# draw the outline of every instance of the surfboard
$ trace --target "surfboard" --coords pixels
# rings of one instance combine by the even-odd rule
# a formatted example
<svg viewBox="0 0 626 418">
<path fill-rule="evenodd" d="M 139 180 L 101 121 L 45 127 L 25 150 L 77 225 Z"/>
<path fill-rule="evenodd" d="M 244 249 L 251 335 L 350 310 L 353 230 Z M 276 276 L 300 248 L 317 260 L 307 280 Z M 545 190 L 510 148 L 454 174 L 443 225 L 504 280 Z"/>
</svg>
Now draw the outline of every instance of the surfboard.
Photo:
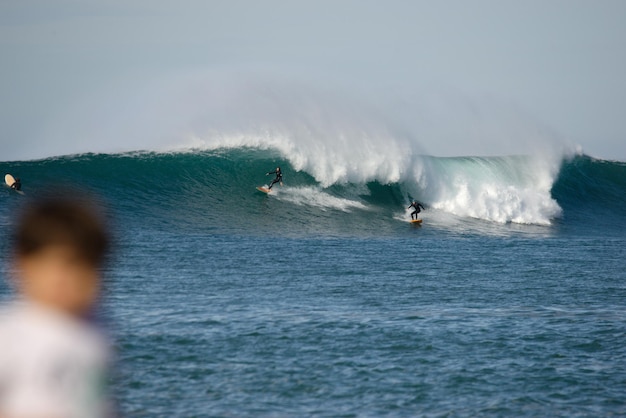
<svg viewBox="0 0 626 418">
<path fill-rule="evenodd" d="M 413 224 L 418 225 L 422 223 L 422 219 L 413 219 L 409 221 L 411 222 L 409 223 Z"/>
<path fill-rule="evenodd" d="M 271 192 L 271 190 L 265 187 L 261 186 L 257 187 L 256 188 L 256 189 L 262 192 L 267 194 Z"/>
<path fill-rule="evenodd" d="M 15 182 L 15 181 L 14 177 L 10 174 L 6 174 L 5 177 L 5 182 L 7 186 L 11 187 Z"/>
</svg>

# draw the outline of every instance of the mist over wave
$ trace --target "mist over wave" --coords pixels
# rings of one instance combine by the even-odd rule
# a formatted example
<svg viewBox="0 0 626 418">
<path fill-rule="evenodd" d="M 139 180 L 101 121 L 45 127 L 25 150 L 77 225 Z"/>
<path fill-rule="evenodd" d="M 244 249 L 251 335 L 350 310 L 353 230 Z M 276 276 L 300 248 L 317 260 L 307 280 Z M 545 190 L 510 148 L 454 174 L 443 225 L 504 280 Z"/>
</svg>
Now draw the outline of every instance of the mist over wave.
<svg viewBox="0 0 626 418">
<path fill-rule="evenodd" d="M 562 158 L 569 152 L 556 136 L 514 109 L 495 103 L 455 101 L 447 94 L 444 99 L 433 100 L 431 95 L 425 99 L 437 104 L 431 107 L 423 101 L 407 100 L 400 106 L 386 106 L 387 100 L 357 100 L 326 89 L 285 82 L 249 80 L 235 82 L 229 79 L 216 87 L 198 80 L 193 81 L 193 101 L 188 94 L 183 102 L 194 102 L 196 106 L 193 129 L 181 142 L 164 147 L 171 150 L 209 150 L 249 148 L 275 151 L 296 170 L 308 173 L 324 188 L 337 184 L 362 184 L 374 181 L 384 184 L 402 184 L 407 193 L 425 200 L 431 206 L 459 216 L 479 218 L 502 223 L 508 222 L 546 224 L 560 215 L 561 209 L 550 196 L 550 190 L 558 172 Z M 439 142 L 450 142 L 450 148 L 464 141 L 473 144 L 474 155 L 493 154 L 493 149 L 516 151 L 525 157 L 472 158 L 448 161 L 426 157 L 432 136 Z M 440 132 L 449 132 L 447 139 Z M 450 132 L 449 125 L 457 127 Z"/>
<path fill-rule="evenodd" d="M 520 156 L 445 158 L 428 156 L 419 136 L 396 118 L 387 118 L 379 109 L 343 102 L 332 102 L 324 106 L 321 98 L 306 94 L 306 100 L 301 97 L 280 101 L 286 97 L 282 95 L 261 111 L 256 111 L 261 104 L 247 104 L 247 125 L 238 123 L 235 128 L 225 122 L 219 129 L 207 131 L 203 136 L 193 134 L 188 141 L 172 149 L 185 150 L 259 149 L 276 151 L 294 170 L 309 173 L 324 189 L 339 184 L 365 184 L 369 182 L 384 184 L 401 184 L 404 193 L 423 200 L 432 207 L 463 217 L 470 217 L 503 223 L 511 222 L 547 225 L 562 212 L 550 193 L 566 151 L 558 142 L 544 139 L 535 145 L 532 138 L 527 141 L 527 154 Z M 289 89 L 290 94 L 297 89 Z"/>
<path fill-rule="evenodd" d="M 113 82 L 86 92 L 71 107 L 50 109 L 50 119 L 43 125 L 38 147 L 30 147 L 20 159 L 40 158 L 86 152 L 125 152 L 139 150 L 162 151 L 195 147 L 214 147 L 216 143 L 242 136 L 251 137 L 271 147 L 276 136 L 280 145 L 285 146 L 280 136 L 286 136 L 298 146 L 313 140 L 332 151 L 344 137 L 350 152 L 356 152 L 360 140 L 369 139 L 362 147 L 369 146 L 378 151 L 378 140 L 388 141 L 390 146 L 423 154 L 443 156 L 483 156 L 524 155 L 548 152 L 552 154 L 573 148 L 535 116 L 512 103 L 489 97 L 443 87 L 426 90 L 392 90 L 370 85 L 351 85 L 329 81 L 322 83 L 262 72 L 254 73 L 229 69 L 220 71 L 184 72 L 139 80 Z"/>
<path fill-rule="evenodd" d="M 556 136 L 513 108 L 487 101 L 453 100 L 450 95 L 411 97 L 398 101 L 384 95 L 351 96 L 330 86 L 315 86 L 299 82 L 228 74 L 193 74 L 180 77 L 148 81 L 140 86 L 120 86 L 88 95 L 49 129 L 52 143 L 59 145 L 60 154 L 65 149 L 75 152 L 168 151 L 193 153 L 251 149 L 271 152 L 297 172 L 307 173 L 315 180 L 315 185 L 290 185 L 290 192 L 282 195 L 291 202 L 306 201 L 345 210 L 359 209 L 359 200 L 337 201 L 324 190 L 336 185 L 363 185 L 374 182 L 384 185 L 398 185 L 403 196 L 420 199 L 432 208 L 455 215 L 497 222 L 546 225 L 561 215 L 561 209 L 550 193 L 564 158 L 571 153 Z M 441 149 L 445 144 L 455 158 L 429 156 L 429 148 Z M 477 157 L 458 157 L 454 149 L 472 149 Z M 504 151 L 498 156 L 492 156 L 495 150 Z"/>
</svg>

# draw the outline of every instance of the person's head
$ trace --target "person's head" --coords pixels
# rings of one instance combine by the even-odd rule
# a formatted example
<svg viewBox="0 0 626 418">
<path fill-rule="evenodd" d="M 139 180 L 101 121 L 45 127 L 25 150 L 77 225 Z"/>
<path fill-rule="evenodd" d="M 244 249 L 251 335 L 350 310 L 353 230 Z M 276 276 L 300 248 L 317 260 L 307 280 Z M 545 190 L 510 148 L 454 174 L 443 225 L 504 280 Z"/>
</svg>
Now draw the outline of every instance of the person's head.
<svg viewBox="0 0 626 418">
<path fill-rule="evenodd" d="M 24 210 L 20 217 L 14 233 L 14 248 L 17 279 L 22 294 L 27 300 L 77 316 L 85 315 L 96 302 L 100 288 L 100 268 L 103 264 L 109 243 L 109 239 L 104 222 L 92 204 L 84 199 L 65 196 L 56 198 L 45 198 L 30 203 Z"/>
<path fill-rule="evenodd" d="M 276 170 L 278 172 L 280 172 L 280 167 L 277 167 Z"/>
</svg>

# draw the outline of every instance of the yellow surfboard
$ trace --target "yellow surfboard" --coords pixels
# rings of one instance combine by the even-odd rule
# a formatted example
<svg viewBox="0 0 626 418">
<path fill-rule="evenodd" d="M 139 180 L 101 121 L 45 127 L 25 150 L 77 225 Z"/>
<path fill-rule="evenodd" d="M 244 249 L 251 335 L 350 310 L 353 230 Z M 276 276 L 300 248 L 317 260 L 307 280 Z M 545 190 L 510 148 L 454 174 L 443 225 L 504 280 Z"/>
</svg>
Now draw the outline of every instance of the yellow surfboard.
<svg viewBox="0 0 626 418">
<path fill-rule="evenodd" d="M 269 194 L 271 191 L 272 190 L 265 187 L 261 186 L 257 187 L 256 188 L 256 189 L 264 193 Z"/>
<path fill-rule="evenodd" d="M 413 219 L 409 221 L 411 222 L 409 223 L 413 224 L 418 225 L 422 223 L 422 219 Z"/>
</svg>

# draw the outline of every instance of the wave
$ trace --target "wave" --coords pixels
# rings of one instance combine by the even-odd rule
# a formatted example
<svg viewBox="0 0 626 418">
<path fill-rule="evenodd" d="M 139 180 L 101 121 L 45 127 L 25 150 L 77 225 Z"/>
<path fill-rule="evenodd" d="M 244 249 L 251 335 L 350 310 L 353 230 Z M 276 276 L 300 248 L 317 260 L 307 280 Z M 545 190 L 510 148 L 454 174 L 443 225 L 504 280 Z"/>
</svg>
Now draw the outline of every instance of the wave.
<svg viewBox="0 0 626 418">
<path fill-rule="evenodd" d="M 352 213 L 382 209 L 396 211 L 390 218 L 407 215 L 401 210 L 413 197 L 428 205 L 431 211 L 501 224 L 551 225 L 562 216 L 562 208 L 551 192 L 562 165 L 564 148 L 555 138 L 511 109 L 492 114 L 488 110 L 507 108 L 490 103 L 464 105 L 451 116 L 453 98 L 434 110 L 428 103 L 397 102 L 391 107 L 385 101 L 352 99 L 337 92 L 296 83 L 240 77 L 208 80 L 202 75 L 190 75 L 167 83 L 148 83 L 138 96 L 137 108 L 110 104 L 129 102 L 115 95 L 103 98 L 102 107 L 121 110 L 120 123 L 102 123 L 98 116 L 105 113 L 84 105 L 69 114 L 56 129 L 46 129 L 51 143 L 62 143 L 68 127 L 73 127 L 74 137 L 86 146 L 98 145 L 105 152 L 113 143 L 126 142 L 136 150 L 139 143 L 154 151 L 112 155 L 96 154 L 40 160 L 36 163 L 61 176 L 72 165 L 82 167 L 67 181 L 85 181 L 91 178 L 95 166 L 100 174 L 107 172 L 116 186 L 99 183 L 98 187 L 107 189 L 117 187 L 148 199 L 151 190 L 167 196 L 172 193 L 198 205 L 215 204 L 215 196 L 246 196 L 244 191 L 265 181 L 257 176 L 280 164 L 291 178 L 283 192 L 275 193 L 271 198 L 293 206 Z M 516 150 L 524 150 L 524 156 L 443 158 L 430 156 L 425 152 L 426 141 L 448 143 L 451 139 L 423 132 L 428 120 L 448 121 L 450 117 L 455 119 L 461 132 L 454 132 L 451 137 L 477 152 L 496 143 L 514 143 Z M 473 109 L 480 109 L 482 117 L 475 121 Z M 92 117 L 79 113 L 84 108 Z"/>
<path fill-rule="evenodd" d="M 581 155 L 564 161 L 557 180 L 553 186 L 552 193 L 555 199 L 563 206 L 565 221 L 569 224 L 601 226 L 603 231 L 614 231 L 622 234 L 626 227 L 626 163 L 617 161 L 608 161 Z"/>
<path fill-rule="evenodd" d="M 542 156 L 440 158 L 421 155 L 408 146 L 404 150 L 398 141 L 389 141 L 389 147 L 380 137 L 364 136 L 360 145 L 355 151 L 346 146 L 334 146 L 330 154 L 324 144 L 312 140 L 309 147 L 298 147 L 296 151 L 289 141 L 280 142 L 276 148 L 281 158 L 285 159 L 294 170 L 309 173 L 323 189 L 333 185 L 360 184 L 375 182 L 385 185 L 399 185 L 402 194 L 416 197 L 434 208 L 463 217 L 469 217 L 502 223 L 509 222 L 548 225 L 561 214 L 561 209 L 550 193 L 561 163 L 557 158 Z M 244 147 L 259 147 L 258 139 L 246 137 L 226 142 L 226 148 L 235 150 Z M 218 149 L 224 149 L 225 144 L 220 141 Z"/>
<path fill-rule="evenodd" d="M 36 195 L 53 183 L 73 183 L 92 189 L 107 199 L 121 217 L 128 222 L 146 226 L 168 226 L 229 232 L 298 231 L 302 233 L 351 234 L 367 225 L 374 230 L 392 232 L 403 225 L 397 221 L 408 219 L 407 204 L 412 197 L 428 206 L 423 216 L 438 225 L 456 227 L 469 221 L 500 225 L 573 225 L 582 222 L 590 225 L 601 214 L 609 231 L 626 224 L 626 164 L 593 159 L 583 155 L 562 158 L 559 162 L 530 156 L 441 158 L 421 155 L 410 156 L 410 162 L 386 160 L 357 161 L 352 164 L 335 159 L 335 169 L 340 175 L 313 168 L 303 169 L 297 154 L 284 157 L 281 150 L 268 147 L 258 148 L 245 146 L 175 153 L 88 154 L 22 162 L 0 163 L 0 170 L 21 176 L 27 195 Z M 278 165 L 283 168 L 285 185 L 267 197 L 254 188 L 267 182 L 265 173 Z M 10 217 L 12 195 L 8 190 L 1 197 L 8 202 L 4 207 L 4 217 Z"/>
<path fill-rule="evenodd" d="M 195 137 L 188 145 L 191 152 L 206 150 L 213 152 L 234 151 L 245 149 L 263 150 L 272 153 L 296 171 L 308 173 L 322 188 L 351 184 L 359 185 L 375 182 L 384 185 L 399 185 L 402 194 L 422 199 L 432 207 L 459 216 L 487 220 L 492 222 L 548 225 L 561 214 L 561 208 L 549 193 L 560 168 L 563 150 L 555 146 L 535 148 L 532 155 L 508 157 L 490 157 L 440 158 L 424 155 L 416 141 L 409 135 L 405 135 L 386 126 L 361 120 L 355 123 L 347 123 L 345 114 L 336 120 L 326 114 L 323 122 L 305 112 L 297 117 L 288 118 L 289 123 L 275 123 L 252 132 L 233 134 L 215 133 L 202 138 Z"/>
</svg>

